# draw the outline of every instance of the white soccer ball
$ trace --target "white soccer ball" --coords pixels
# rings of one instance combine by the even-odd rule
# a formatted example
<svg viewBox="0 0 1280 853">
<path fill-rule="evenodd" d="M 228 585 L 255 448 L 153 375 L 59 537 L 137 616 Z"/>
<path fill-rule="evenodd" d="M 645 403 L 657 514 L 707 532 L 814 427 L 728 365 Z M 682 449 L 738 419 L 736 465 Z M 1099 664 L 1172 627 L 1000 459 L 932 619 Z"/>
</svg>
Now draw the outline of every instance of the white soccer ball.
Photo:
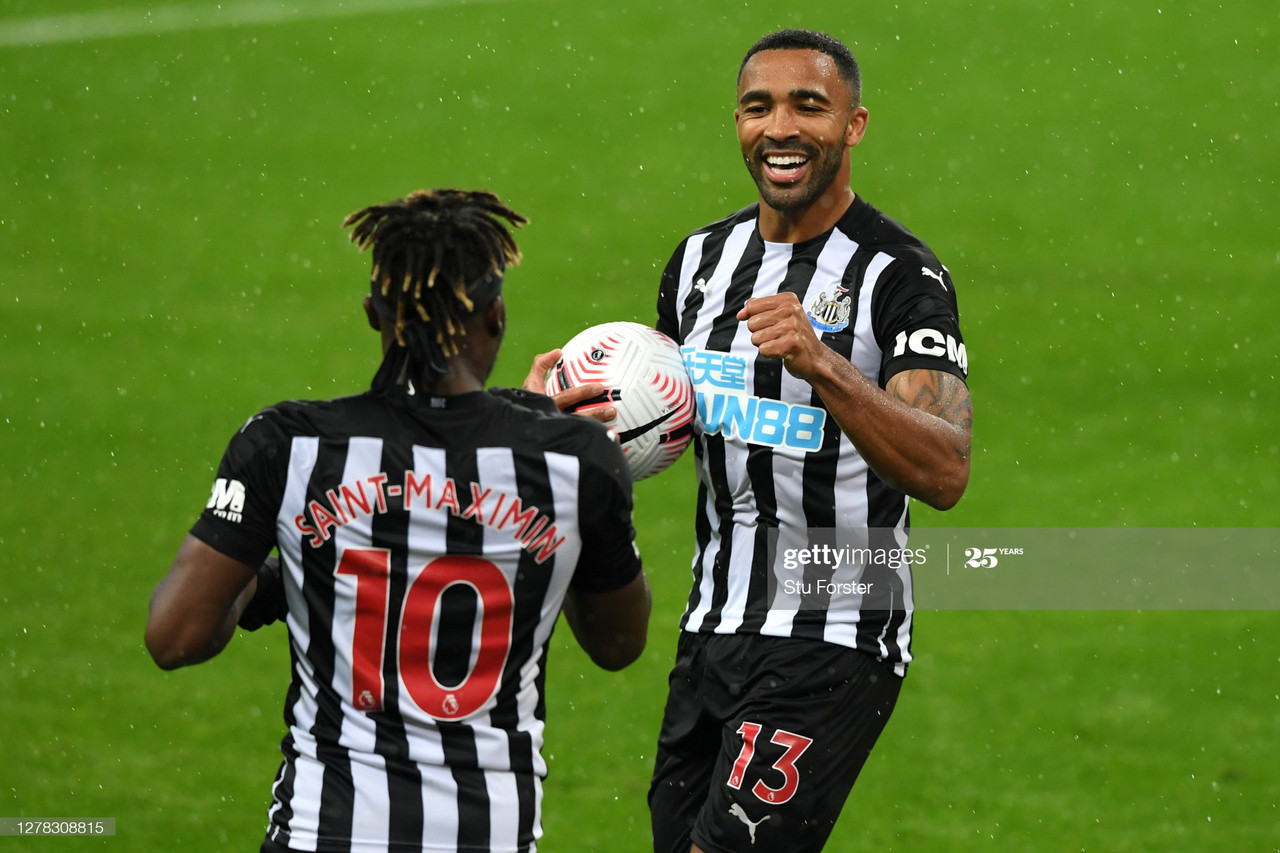
<svg viewBox="0 0 1280 853">
<path fill-rule="evenodd" d="M 585 383 L 600 383 L 606 388 L 605 395 L 587 400 L 572 409 L 579 412 L 610 403 L 616 407 L 618 417 L 611 425 L 623 449 L 634 480 L 641 480 L 665 470 L 681 455 L 692 439 L 696 406 L 694 391 L 678 346 L 670 337 L 642 324 L 630 322 L 610 322 L 588 328 L 563 345 L 561 357 L 547 377 L 545 390 L 549 396 Z"/>
</svg>

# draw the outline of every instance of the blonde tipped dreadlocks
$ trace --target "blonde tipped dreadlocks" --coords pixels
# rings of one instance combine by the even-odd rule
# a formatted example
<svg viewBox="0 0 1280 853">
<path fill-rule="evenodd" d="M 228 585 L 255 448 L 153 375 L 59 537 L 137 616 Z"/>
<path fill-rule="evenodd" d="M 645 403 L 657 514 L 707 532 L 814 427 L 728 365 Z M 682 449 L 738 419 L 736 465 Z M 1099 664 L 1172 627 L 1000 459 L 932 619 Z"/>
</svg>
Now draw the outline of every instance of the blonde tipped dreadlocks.
<svg viewBox="0 0 1280 853">
<path fill-rule="evenodd" d="M 432 191 L 417 191 L 403 199 L 364 208 L 346 217 L 343 226 L 351 228 L 350 240 L 362 250 L 373 246 L 371 294 L 375 309 L 386 322 L 394 321 L 395 339 L 402 351 L 396 376 L 379 378 L 393 382 L 424 376 L 430 383 L 447 372 L 446 360 L 459 352 L 459 340 L 465 333 L 464 320 L 474 312 L 488 306 L 500 292 L 504 267 L 519 262 L 521 255 L 506 223 L 518 228 L 528 221 L 489 192 L 440 189 Z"/>
</svg>

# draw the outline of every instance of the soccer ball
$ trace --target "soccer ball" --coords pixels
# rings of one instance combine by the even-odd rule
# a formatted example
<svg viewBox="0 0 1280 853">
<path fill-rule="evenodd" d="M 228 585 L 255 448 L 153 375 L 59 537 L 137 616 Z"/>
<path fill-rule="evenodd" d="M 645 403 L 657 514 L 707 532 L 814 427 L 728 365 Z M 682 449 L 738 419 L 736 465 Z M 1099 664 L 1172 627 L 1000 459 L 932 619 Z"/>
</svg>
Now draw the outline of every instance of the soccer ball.
<svg viewBox="0 0 1280 853">
<path fill-rule="evenodd" d="M 563 345 L 561 357 L 547 377 L 545 390 L 549 396 L 585 383 L 600 383 L 606 388 L 604 395 L 587 400 L 571 409 L 579 412 L 603 405 L 613 404 L 618 414 L 612 426 L 624 452 L 634 480 L 641 480 L 665 470 L 681 455 L 692 439 L 696 406 L 693 389 L 679 347 L 671 338 L 649 327 L 634 322 L 610 322 L 588 328 Z"/>
</svg>

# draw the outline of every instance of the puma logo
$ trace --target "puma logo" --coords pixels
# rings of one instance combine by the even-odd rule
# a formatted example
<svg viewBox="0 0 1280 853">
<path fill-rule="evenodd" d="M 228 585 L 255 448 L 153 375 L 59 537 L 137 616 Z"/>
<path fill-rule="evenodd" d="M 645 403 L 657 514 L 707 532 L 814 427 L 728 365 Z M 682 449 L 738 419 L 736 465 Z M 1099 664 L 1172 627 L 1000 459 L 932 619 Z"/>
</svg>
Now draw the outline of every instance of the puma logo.
<svg viewBox="0 0 1280 853">
<path fill-rule="evenodd" d="M 943 288 L 944 290 L 948 290 L 947 286 L 944 281 L 942 274 L 933 271 L 927 267 L 922 267 L 921 273 L 937 280 Z"/>
<path fill-rule="evenodd" d="M 740 804 L 732 803 L 728 811 L 735 816 L 742 822 L 748 826 L 750 836 L 751 844 L 754 845 L 756 838 L 756 829 L 758 825 L 769 819 L 772 815 L 767 815 L 758 821 L 751 821 Z"/>
</svg>

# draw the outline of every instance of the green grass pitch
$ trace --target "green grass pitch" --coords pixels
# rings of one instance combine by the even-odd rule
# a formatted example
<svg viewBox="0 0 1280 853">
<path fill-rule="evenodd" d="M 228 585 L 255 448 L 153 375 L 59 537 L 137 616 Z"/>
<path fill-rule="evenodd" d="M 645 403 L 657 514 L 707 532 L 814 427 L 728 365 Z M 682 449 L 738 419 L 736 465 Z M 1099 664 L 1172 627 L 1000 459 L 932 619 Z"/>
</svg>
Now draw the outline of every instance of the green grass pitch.
<svg viewBox="0 0 1280 853">
<path fill-rule="evenodd" d="M 356 392 L 372 377 L 377 342 L 358 312 L 368 262 L 347 245 L 339 222 L 351 210 L 425 186 L 489 187 L 532 220 L 519 238 L 527 260 L 508 277 L 509 334 L 495 381 L 518 385 L 532 357 L 595 321 L 652 319 L 658 271 L 684 233 L 754 200 L 731 127 L 734 72 L 745 48 L 767 30 L 799 24 L 846 38 L 863 64 L 870 130 L 854 156 L 854 189 L 928 240 L 958 281 L 976 410 L 973 482 L 950 514 L 916 512 L 919 526 L 1280 526 L 1277 286 L 1280 20 L 1272 3 L 899 3 L 634 2 L 330 0 L 139 3 L 8 0 L 0 4 L 0 795 L 0 817 L 117 817 L 114 839 L 14 841 L 22 850 L 254 850 L 260 840 L 279 741 L 287 662 L 282 630 L 239 636 L 215 662 L 167 675 L 153 668 L 141 643 L 148 594 L 204 500 L 224 442 L 250 412 L 280 399 Z M 1280 613 L 1192 610 L 1171 612 L 923 612 L 901 705 L 857 786 L 829 847 L 832 851 L 1179 851 L 1280 849 Z M 648 850 L 647 780 L 690 558 L 691 459 L 637 488 L 639 535 L 656 594 L 650 646 L 637 666 L 615 676 L 594 670 L 560 630 L 551 658 L 544 851 Z"/>
</svg>

